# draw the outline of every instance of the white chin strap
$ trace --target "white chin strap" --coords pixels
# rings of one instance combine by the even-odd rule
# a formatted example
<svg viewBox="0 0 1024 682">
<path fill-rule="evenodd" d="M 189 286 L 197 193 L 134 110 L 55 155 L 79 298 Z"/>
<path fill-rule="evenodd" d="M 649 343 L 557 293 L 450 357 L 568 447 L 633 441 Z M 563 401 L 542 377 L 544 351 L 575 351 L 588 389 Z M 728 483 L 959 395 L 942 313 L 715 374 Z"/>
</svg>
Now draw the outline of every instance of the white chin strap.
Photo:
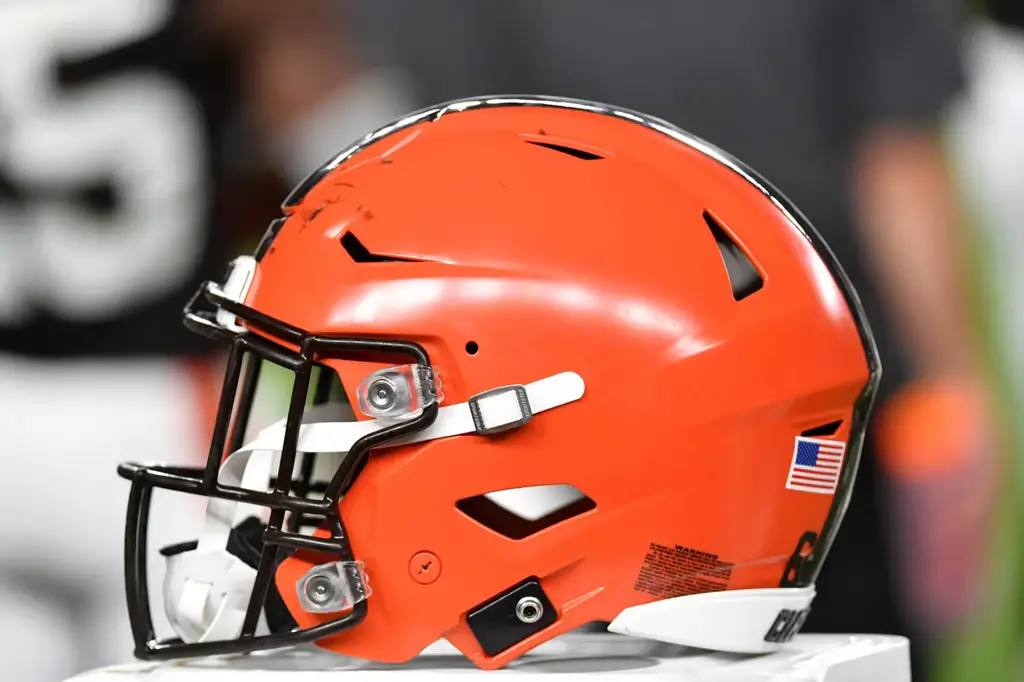
<svg viewBox="0 0 1024 682">
<path fill-rule="evenodd" d="M 248 517 L 255 516 L 265 523 L 269 514 L 269 508 L 216 498 L 209 498 L 203 528 L 195 549 L 168 556 L 164 590 L 165 609 L 170 623 L 186 643 L 234 639 L 240 635 L 256 571 L 226 550 L 231 530 Z M 584 379 L 572 372 L 564 372 L 526 385 L 501 387 L 476 395 L 466 402 L 441 407 L 431 427 L 389 441 L 380 447 L 390 447 L 460 435 L 497 433 L 524 425 L 536 414 L 580 399 L 584 393 Z M 268 490 L 272 470 L 276 471 L 286 427 L 285 419 L 260 432 L 254 440 L 228 456 L 221 466 L 217 481 L 224 485 L 262 491 Z M 317 418 L 316 408 L 308 408 L 299 432 L 297 452 L 314 453 L 348 453 L 355 442 L 367 435 L 410 418 L 376 419 L 370 421 L 306 423 Z M 269 632 L 265 620 L 261 614 L 257 634 Z"/>
<path fill-rule="evenodd" d="M 264 507 L 241 504 L 218 498 L 209 498 L 203 528 L 194 550 L 185 551 L 168 557 L 164 583 L 165 608 L 169 621 L 183 641 L 190 643 L 235 638 L 241 633 L 245 612 L 257 571 L 226 550 L 230 532 L 247 517 L 255 516 L 265 523 L 270 510 Z M 278 453 L 268 449 L 258 451 L 241 449 L 228 457 L 221 467 L 218 478 L 220 484 L 256 490 L 267 489 Z M 269 632 L 262 614 L 257 630 L 258 635 Z"/>
</svg>

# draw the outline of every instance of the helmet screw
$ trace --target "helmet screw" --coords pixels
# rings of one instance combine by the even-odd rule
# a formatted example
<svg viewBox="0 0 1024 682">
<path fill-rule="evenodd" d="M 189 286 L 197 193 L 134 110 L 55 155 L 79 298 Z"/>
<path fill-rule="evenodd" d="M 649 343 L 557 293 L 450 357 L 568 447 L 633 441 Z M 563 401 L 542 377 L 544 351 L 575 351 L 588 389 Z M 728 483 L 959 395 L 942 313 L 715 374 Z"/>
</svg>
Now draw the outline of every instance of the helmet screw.
<svg viewBox="0 0 1024 682">
<path fill-rule="evenodd" d="M 335 595 L 335 587 L 332 581 L 329 577 L 322 575 L 317 575 L 310 578 L 305 585 L 304 590 L 306 596 L 313 605 L 322 606 L 331 602 Z"/>
<path fill-rule="evenodd" d="M 394 385 L 386 379 L 381 378 L 374 381 L 369 387 L 368 396 L 369 400 L 373 407 L 379 410 L 387 410 L 393 407 L 396 401 L 396 391 Z"/>
<path fill-rule="evenodd" d="M 520 599 L 516 606 L 516 615 L 519 620 L 524 623 L 529 624 L 535 623 L 542 617 L 544 609 L 542 604 L 536 597 L 528 596 Z"/>
</svg>

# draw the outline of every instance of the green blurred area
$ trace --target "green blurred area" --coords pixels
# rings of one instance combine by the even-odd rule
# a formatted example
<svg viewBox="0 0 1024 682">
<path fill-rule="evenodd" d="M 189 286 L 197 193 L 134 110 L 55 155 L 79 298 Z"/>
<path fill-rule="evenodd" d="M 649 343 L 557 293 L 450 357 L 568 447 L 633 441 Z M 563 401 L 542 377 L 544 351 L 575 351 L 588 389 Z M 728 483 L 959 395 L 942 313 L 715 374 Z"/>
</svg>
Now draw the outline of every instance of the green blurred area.
<svg viewBox="0 0 1024 682">
<path fill-rule="evenodd" d="M 999 287 L 999 276 L 991 265 L 997 261 L 992 256 L 994 245 L 969 196 L 962 196 L 960 201 L 970 237 L 974 322 L 983 341 L 999 404 L 1003 412 L 1006 469 L 994 533 L 995 538 L 987 579 L 988 600 L 970 629 L 955 640 L 945 644 L 932 663 L 936 682 L 1024 682 L 1024 503 L 1024 435 L 1015 418 L 1022 405 L 1018 382 L 1007 359 L 1011 353 L 1024 351 L 1007 347 L 1000 325 L 1000 319 L 1007 306 L 1020 305 L 1019 298 Z M 954 168 L 957 160 L 951 156 Z"/>
</svg>

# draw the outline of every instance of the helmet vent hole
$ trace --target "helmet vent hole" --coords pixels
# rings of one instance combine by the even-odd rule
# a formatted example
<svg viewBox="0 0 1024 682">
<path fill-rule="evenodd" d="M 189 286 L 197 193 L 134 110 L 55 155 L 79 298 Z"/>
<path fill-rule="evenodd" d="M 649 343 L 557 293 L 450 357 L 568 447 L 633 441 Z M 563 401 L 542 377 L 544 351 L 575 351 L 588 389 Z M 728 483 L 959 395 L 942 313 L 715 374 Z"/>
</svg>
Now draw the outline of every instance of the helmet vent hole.
<svg viewBox="0 0 1024 682">
<path fill-rule="evenodd" d="M 474 341 L 470 341 L 466 343 L 465 348 L 466 353 L 470 355 L 476 355 L 479 351 L 479 345 Z"/>
<path fill-rule="evenodd" d="M 459 500 L 456 504 L 457 509 L 488 529 L 514 540 L 523 539 L 555 525 L 595 509 L 596 502 L 571 485 L 560 484 L 535 486 L 498 491 Z"/>
<path fill-rule="evenodd" d="M 552 143 L 527 140 L 528 144 L 546 148 L 555 151 L 586 161 L 599 160 L 604 158 L 603 156 L 587 151 L 569 146 Z"/>
<path fill-rule="evenodd" d="M 352 232 L 345 232 L 340 239 L 340 243 L 355 263 L 394 262 L 421 262 L 419 259 L 385 255 L 381 255 L 370 252 Z"/>
<path fill-rule="evenodd" d="M 837 420 L 806 429 L 800 435 L 804 437 L 821 437 L 834 435 L 839 429 L 842 424 L 842 420 Z"/>
<path fill-rule="evenodd" d="M 734 299 L 740 301 L 761 289 L 764 284 L 762 275 L 747 254 L 714 215 L 708 211 L 704 211 L 703 216 L 718 246 L 731 286 Z"/>
</svg>

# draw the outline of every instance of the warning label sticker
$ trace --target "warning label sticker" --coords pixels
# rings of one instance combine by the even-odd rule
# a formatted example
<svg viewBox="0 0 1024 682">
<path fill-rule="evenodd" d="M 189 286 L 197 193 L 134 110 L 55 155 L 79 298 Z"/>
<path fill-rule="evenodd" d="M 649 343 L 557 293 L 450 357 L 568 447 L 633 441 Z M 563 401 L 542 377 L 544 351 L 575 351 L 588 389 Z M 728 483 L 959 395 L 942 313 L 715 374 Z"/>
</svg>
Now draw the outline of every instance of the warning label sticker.
<svg viewBox="0 0 1024 682">
<path fill-rule="evenodd" d="M 669 598 L 698 593 L 720 591 L 725 590 L 735 564 L 719 561 L 717 555 L 677 545 L 669 546 L 651 543 L 633 588 L 659 598 Z"/>
</svg>

